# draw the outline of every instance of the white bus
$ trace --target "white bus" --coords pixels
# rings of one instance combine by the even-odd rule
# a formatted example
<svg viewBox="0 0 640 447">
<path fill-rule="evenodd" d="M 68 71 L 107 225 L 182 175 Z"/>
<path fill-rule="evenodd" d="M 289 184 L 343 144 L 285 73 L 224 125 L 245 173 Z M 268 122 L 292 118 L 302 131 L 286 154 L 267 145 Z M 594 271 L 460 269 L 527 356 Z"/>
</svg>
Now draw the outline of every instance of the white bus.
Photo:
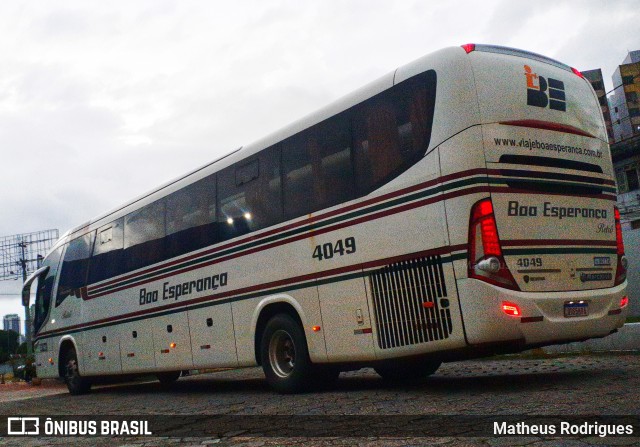
<svg viewBox="0 0 640 447">
<path fill-rule="evenodd" d="M 623 325 L 627 313 L 626 262 L 616 204 L 616 189 L 603 118 L 595 92 L 578 71 L 545 56 L 504 47 L 472 44 L 441 50 L 400 68 L 306 118 L 65 233 L 22 291 L 28 298 L 31 282 L 38 277 L 34 326 L 37 375 L 43 378 L 64 378 L 72 394 L 87 392 L 98 377 L 152 373 L 165 383 L 178 379 L 181 370 L 262 365 L 268 383 L 279 392 L 297 392 L 337 378 L 340 371 L 370 366 L 388 380 L 420 379 L 436 371 L 441 362 L 519 351 L 539 346 L 606 336 Z"/>
</svg>

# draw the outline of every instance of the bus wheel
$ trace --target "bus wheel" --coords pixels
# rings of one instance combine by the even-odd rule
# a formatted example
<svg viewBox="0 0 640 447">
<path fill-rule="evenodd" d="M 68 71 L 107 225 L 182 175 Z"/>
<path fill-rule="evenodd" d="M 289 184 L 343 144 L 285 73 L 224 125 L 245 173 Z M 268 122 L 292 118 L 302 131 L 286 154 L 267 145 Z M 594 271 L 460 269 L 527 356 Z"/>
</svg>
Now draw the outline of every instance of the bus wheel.
<svg viewBox="0 0 640 447">
<path fill-rule="evenodd" d="M 171 371 L 173 372 L 168 372 L 160 373 L 156 374 L 157 379 L 159 380 L 160 384 L 164 386 L 168 386 L 174 383 L 181 375 L 181 371 Z"/>
<path fill-rule="evenodd" d="M 281 393 L 294 393 L 306 390 L 313 383 L 314 375 L 313 366 L 309 358 L 305 335 L 299 324 L 290 316 L 286 314 L 278 314 L 269 320 L 264 330 L 261 342 L 261 361 L 267 381 L 271 387 Z"/>
<path fill-rule="evenodd" d="M 435 373 L 440 366 L 442 362 L 431 360 L 421 360 L 423 361 L 402 362 L 374 367 L 375 372 L 379 375 L 386 381 L 396 383 L 410 381 L 418 381 L 427 377 Z"/>
<path fill-rule="evenodd" d="M 77 395 L 84 394 L 90 391 L 91 384 L 88 379 L 81 377 L 78 366 L 77 355 L 74 348 L 70 348 L 64 355 L 64 376 L 63 378 L 71 395 Z"/>
</svg>

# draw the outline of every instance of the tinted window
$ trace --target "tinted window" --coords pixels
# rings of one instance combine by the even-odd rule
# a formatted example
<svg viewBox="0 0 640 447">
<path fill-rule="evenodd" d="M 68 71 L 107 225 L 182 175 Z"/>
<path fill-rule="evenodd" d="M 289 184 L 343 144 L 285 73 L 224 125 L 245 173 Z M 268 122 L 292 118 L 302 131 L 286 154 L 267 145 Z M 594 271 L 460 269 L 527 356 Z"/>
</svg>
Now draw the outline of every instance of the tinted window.
<svg viewBox="0 0 640 447">
<path fill-rule="evenodd" d="M 393 179 L 420 159 L 425 154 L 430 138 L 435 100 L 436 84 L 436 75 L 433 70 L 411 78 L 372 98 L 356 108 L 354 122 L 354 161 L 359 194 L 366 194 Z"/>
<path fill-rule="evenodd" d="M 117 220 L 98 229 L 94 249 L 89 268 L 89 284 L 105 280 L 124 273 L 123 251 L 124 243 L 124 217 Z"/>
<path fill-rule="evenodd" d="M 216 175 L 211 175 L 168 196 L 167 201 L 166 223 L 167 227 L 167 256 L 171 257 L 180 255 L 212 244 L 218 241 L 216 225 Z"/>
<path fill-rule="evenodd" d="M 57 290 L 56 307 L 68 296 L 73 295 L 79 298 L 81 297 L 81 293 L 80 289 L 86 286 L 87 275 L 89 264 L 89 260 L 93 246 L 95 232 L 92 232 L 73 240 L 68 244 L 64 254 L 64 259 L 61 267 L 59 284 Z"/>
<path fill-rule="evenodd" d="M 627 75 L 629 76 L 624 76 L 622 77 L 622 81 L 624 85 L 629 85 L 634 83 L 634 76 L 632 75 Z"/>
<path fill-rule="evenodd" d="M 225 240 L 278 223 L 282 220 L 282 208 L 280 170 L 280 149 L 272 147 L 265 150 L 255 157 L 224 169 L 218 173 L 218 219 L 221 239 Z"/>
<path fill-rule="evenodd" d="M 345 113 L 319 124 L 289 139 L 283 144 L 282 163 L 284 178 L 284 203 L 285 219 L 293 218 L 341 203 L 353 199 L 355 194 L 351 153 L 351 136 L 350 121 Z"/>
<path fill-rule="evenodd" d="M 142 208 L 131 213 L 125 217 L 124 236 L 125 262 L 126 270 L 129 271 L 144 267 L 162 261 L 165 257 L 165 201 L 162 199 L 145 206 Z"/>
<path fill-rule="evenodd" d="M 34 328 L 34 332 L 37 332 L 45 321 L 47 317 L 50 307 L 53 289 L 63 248 L 62 246 L 52 252 L 43 262 L 42 266 L 49 266 L 49 270 L 44 278 L 40 277 L 37 286 L 35 307 Z"/>
</svg>

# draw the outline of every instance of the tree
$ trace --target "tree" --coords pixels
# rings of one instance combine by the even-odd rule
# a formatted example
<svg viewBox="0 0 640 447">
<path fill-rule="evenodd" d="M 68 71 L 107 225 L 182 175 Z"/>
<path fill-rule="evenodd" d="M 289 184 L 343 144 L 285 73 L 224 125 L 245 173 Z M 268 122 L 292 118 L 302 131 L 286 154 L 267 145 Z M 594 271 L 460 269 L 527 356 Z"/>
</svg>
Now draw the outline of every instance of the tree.
<svg viewBox="0 0 640 447">
<path fill-rule="evenodd" d="M 3 330 L 0 330 L 0 363 L 4 363 L 9 359 L 10 355 L 14 354 L 17 352 L 19 344 L 18 342 L 19 336 L 16 332 L 11 330 L 7 331 Z"/>
</svg>

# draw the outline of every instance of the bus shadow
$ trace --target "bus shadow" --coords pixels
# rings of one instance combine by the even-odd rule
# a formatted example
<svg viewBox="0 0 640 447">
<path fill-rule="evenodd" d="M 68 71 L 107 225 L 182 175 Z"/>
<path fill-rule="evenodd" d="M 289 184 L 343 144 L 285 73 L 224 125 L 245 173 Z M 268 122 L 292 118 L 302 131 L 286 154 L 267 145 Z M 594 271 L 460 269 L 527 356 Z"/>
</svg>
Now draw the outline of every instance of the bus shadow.
<svg viewBox="0 0 640 447">
<path fill-rule="evenodd" d="M 522 391 L 561 387 L 582 386 L 589 382 L 599 382 L 603 373 L 597 374 L 587 370 L 575 371 L 531 372 L 484 375 L 469 374 L 464 376 L 443 374 L 432 376 L 420 381 L 398 384 L 388 383 L 373 373 L 364 375 L 342 375 L 336 383 L 328 387 L 311 391 L 304 394 L 327 393 L 335 392 L 344 393 L 368 391 L 383 392 L 387 391 L 398 392 L 416 392 L 435 394 L 465 394 L 470 392 L 481 393 Z M 216 377 L 211 374 L 180 379 L 170 386 L 164 386 L 157 382 L 129 383 L 94 387 L 91 394 L 113 394 L 142 395 L 164 393 L 174 395 L 198 395 L 247 394 L 258 395 L 267 394 L 278 395 L 268 385 L 264 378 L 238 378 Z"/>
</svg>

